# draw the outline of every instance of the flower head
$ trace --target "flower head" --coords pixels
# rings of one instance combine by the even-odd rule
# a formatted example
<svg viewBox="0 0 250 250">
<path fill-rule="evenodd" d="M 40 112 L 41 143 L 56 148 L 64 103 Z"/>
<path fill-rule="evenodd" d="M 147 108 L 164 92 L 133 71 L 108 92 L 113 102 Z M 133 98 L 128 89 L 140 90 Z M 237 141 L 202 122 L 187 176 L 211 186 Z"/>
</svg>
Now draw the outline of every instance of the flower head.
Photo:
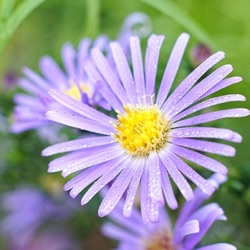
<svg viewBox="0 0 250 250">
<path fill-rule="evenodd" d="M 55 103 L 53 99 L 48 95 L 48 91 L 51 87 L 57 89 L 77 100 L 93 106 L 98 104 L 101 105 L 106 103 L 97 90 L 97 83 L 91 82 L 84 71 L 83 72 L 84 65 L 89 58 L 89 51 L 92 46 L 99 46 L 100 50 L 104 48 L 107 41 L 107 37 L 101 36 L 93 43 L 90 39 L 86 38 L 81 41 L 77 50 L 74 49 L 73 45 L 68 43 L 63 46 L 62 53 L 63 69 L 60 68 L 53 58 L 49 56 L 45 56 L 41 58 L 40 63 L 41 76 L 28 68 L 24 68 L 23 72 L 26 77 L 19 80 L 19 86 L 28 93 L 27 94 L 21 93 L 18 94 L 13 98 L 17 105 L 15 108 L 14 123 L 11 128 L 12 131 L 18 133 L 29 129 L 40 128 L 51 122 L 45 118 L 45 114 L 49 107 Z"/>
<path fill-rule="evenodd" d="M 72 213 L 78 209 L 66 196 L 55 199 L 55 197 L 52 198 L 36 188 L 27 187 L 8 192 L 2 195 L 1 200 L 2 202 L 1 207 L 5 215 L 0 224 L 1 232 L 9 243 L 13 243 L 17 248 L 14 249 L 30 249 L 26 246 L 34 237 L 38 237 L 37 233 L 45 226 L 47 222 L 57 222 L 68 219 L 72 214 Z"/>
<path fill-rule="evenodd" d="M 114 222 L 107 222 L 103 225 L 102 230 L 103 234 L 113 239 L 118 240 L 119 244 L 117 249 L 122 250 L 136 249 L 141 250 L 191 250 L 195 249 L 203 250 L 207 249 L 214 250 L 236 250 L 235 246 L 225 243 L 220 243 L 202 247 L 196 247 L 216 220 L 225 220 L 224 212 L 216 203 L 212 203 L 199 207 L 209 196 L 197 188 L 194 193 L 195 197 L 194 199 L 185 203 L 173 228 L 172 228 L 169 216 L 164 208 L 161 208 L 159 222 L 155 223 L 144 224 L 140 216 L 138 209 L 133 208 L 132 218 L 127 219 L 122 216 L 122 201 L 120 201 L 115 209 L 108 215 Z M 226 179 L 223 175 L 216 174 L 209 180 L 216 187 Z"/>
<path fill-rule="evenodd" d="M 105 86 L 104 96 L 108 97 L 110 104 L 117 113 L 116 117 L 112 117 L 100 112 L 57 91 L 51 90 L 50 95 L 69 110 L 53 109 L 47 112 L 48 119 L 73 127 L 92 132 L 92 137 L 67 142 L 52 146 L 43 151 L 43 155 L 50 155 L 63 152 L 76 151 L 52 161 L 49 165 L 49 172 L 61 171 L 64 177 L 76 172 L 82 171 L 65 185 L 65 190 L 70 190 L 70 196 L 75 197 L 90 184 L 94 183 L 83 196 L 81 203 L 85 204 L 106 185 L 112 181 L 111 187 L 103 200 L 99 210 L 99 216 L 107 215 L 115 206 L 126 190 L 126 199 L 123 212 L 125 217 L 130 217 L 134 200 L 139 184 L 142 215 L 144 223 L 158 221 L 159 217 L 159 208 L 166 201 L 173 210 L 178 206 L 171 185 L 169 175 L 187 200 L 193 199 L 193 191 L 185 177 L 191 180 L 206 194 L 211 194 L 215 188 L 183 160 L 187 160 L 215 172 L 227 175 L 227 169 L 222 163 L 201 153 L 211 153 L 226 156 L 234 156 L 236 150 L 231 146 L 221 143 L 208 141 L 208 139 L 219 139 L 232 142 L 240 142 L 242 138 L 239 134 L 228 129 L 202 126 L 197 125 L 224 118 L 246 116 L 250 114 L 247 109 L 237 108 L 198 114 L 196 112 L 221 103 L 237 101 L 244 101 L 246 97 L 236 94 L 226 95 L 203 100 L 207 96 L 241 80 L 240 76 L 223 79 L 232 71 L 232 65 L 225 65 L 201 79 L 207 71 L 224 57 L 224 52 L 218 52 L 210 57 L 185 78 L 172 93 L 168 95 L 176 74 L 189 38 L 188 34 L 182 34 L 178 39 L 170 56 L 157 95 L 155 91 L 157 68 L 159 53 L 164 37 L 153 35 L 148 39 L 145 60 L 145 69 L 143 65 L 140 44 L 138 37 L 131 36 L 130 41 L 133 75 L 119 43 L 113 41 L 110 45 L 114 63 L 111 65 L 102 53 L 97 48 L 92 50 L 93 59 L 97 68 L 90 64 L 86 66 L 87 73 Z"/>
</svg>

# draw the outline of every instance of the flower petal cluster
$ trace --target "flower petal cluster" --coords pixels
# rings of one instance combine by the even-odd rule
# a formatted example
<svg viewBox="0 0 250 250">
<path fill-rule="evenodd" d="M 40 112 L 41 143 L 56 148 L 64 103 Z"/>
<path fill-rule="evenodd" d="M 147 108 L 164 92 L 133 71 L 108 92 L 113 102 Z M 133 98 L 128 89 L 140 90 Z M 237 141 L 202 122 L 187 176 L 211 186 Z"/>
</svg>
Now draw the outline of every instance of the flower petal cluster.
<svg viewBox="0 0 250 250">
<path fill-rule="evenodd" d="M 216 220 L 225 220 L 226 218 L 222 209 L 215 203 L 209 203 L 203 206 L 200 205 L 210 196 L 207 195 L 198 188 L 196 187 L 194 199 L 185 203 L 181 210 L 174 226 L 174 228 L 172 228 L 169 216 L 163 207 L 160 211 L 160 218 L 159 222 L 155 223 L 150 222 L 149 224 L 145 225 L 140 217 L 140 213 L 137 208 L 133 208 L 132 218 L 127 219 L 122 216 L 122 201 L 120 201 L 115 209 L 110 213 L 109 218 L 114 222 L 107 222 L 103 225 L 102 230 L 103 234 L 118 241 L 119 245 L 117 249 L 122 250 L 138 249 L 139 250 L 147 250 L 151 249 L 184 250 L 236 250 L 236 249 L 233 245 L 225 243 L 218 243 L 207 246 L 197 247 L 202 239 Z M 209 182 L 218 189 L 219 184 L 225 181 L 225 177 L 219 174 L 214 174 L 209 180 Z"/>
<path fill-rule="evenodd" d="M 83 69 L 86 62 L 89 58 L 90 47 L 95 46 L 103 49 L 107 42 L 107 38 L 105 36 L 101 36 L 93 42 L 88 38 L 81 40 L 76 51 L 71 43 L 67 43 L 63 45 L 61 53 L 63 68 L 62 70 L 52 57 L 48 56 L 42 57 L 39 64 L 41 75 L 26 67 L 22 70 L 25 76 L 26 77 L 19 79 L 19 87 L 27 93 L 19 93 L 13 98 L 16 104 L 14 116 L 14 122 L 11 128 L 12 131 L 16 133 L 22 132 L 26 130 L 42 127 L 51 122 L 45 118 L 45 113 L 54 102 L 54 101 L 48 94 L 48 90 L 51 88 L 57 89 L 89 105 L 104 105 L 106 108 L 104 99 L 97 92 L 97 87 L 94 83 L 90 82 L 86 74 Z"/>
<path fill-rule="evenodd" d="M 208 73 L 211 68 L 224 58 L 224 53 L 219 51 L 211 56 L 186 77 L 176 88 L 170 91 L 179 68 L 189 37 L 185 32 L 179 36 L 169 57 L 158 91 L 156 91 L 156 79 L 159 56 L 164 37 L 160 35 L 152 35 L 148 39 L 144 63 L 139 38 L 135 36 L 130 37 L 131 69 L 125 54 L 118 42 L 111 42 L 112 64 L 99 49 L 95 48 L 91 52 L 94 64 L 90 63 L 85 68 L 89 77 L 105 87 L 103 94 L 108 100 L 110 105 L 116 113 L 116 117 L 110 116 L 81 103 L 58 91 L 52 90 L 48 91 L 52 98 L 62 105 L 64 109 L 55 107 L 48 111 L 46 115 L 48 119 L 59 123 L 90 132 L 93 136 L 59 144 L 49 147 L 42 152 L 46 156 L 58 153 L 72 152 L 50 162 L 48 172 L 62 171 L 62 175 L 66 177 L 72 174 L 77 174 L 65 186 L 65 190 L 70 190 L 70 196 L 75 197 L 88 186 L 92 184 L 81 200 L 81 204 L 85 204 L 107 184 L 111 185 L 99 208 L 99 216 L 104 216 L 111 212 L 122 196 L 126 194 L 123 212 L 125 217 L 130 217 L 137 190 L 140 185 L 140 200 L 142 216 L 144 223 L 159 221 L 159 209 L 166 202 L 170 208 L 174 209 L 178 206 L 172 187 L 170 176 L 186 200 L 192 200 L 194 196 L 193 191 L 187 179 L 193 182 L 206 194 L 210 195 L 215 188 L 185 161 L 191 162 L 211 171 L 226 175 L 228 170 L 222 163 L 207 155 L 207 153 L 231 157 L 235 155 L 235 149 L 223 142 L 214 141 L 214 139 L 239 143 L 242 139 L 239 134 L 228 129 L 208 126 L 203 124 L 225 118 L 249 116 L 249 110 L 242 108 L 233 108 L 221 110 L 211 110 L 216 105 L 229 102 L 245 101 L 245 97 L 238 94 L 232 94 L 214 97 L 208 97 L 213 93 L 241 81 L 240 77 L 227 77 L 233 70 L 232 65 L 224 65 L 212 72 Z M 205 108 L 210 108 L 210 112 L 203 112 Z"/>
</svg>

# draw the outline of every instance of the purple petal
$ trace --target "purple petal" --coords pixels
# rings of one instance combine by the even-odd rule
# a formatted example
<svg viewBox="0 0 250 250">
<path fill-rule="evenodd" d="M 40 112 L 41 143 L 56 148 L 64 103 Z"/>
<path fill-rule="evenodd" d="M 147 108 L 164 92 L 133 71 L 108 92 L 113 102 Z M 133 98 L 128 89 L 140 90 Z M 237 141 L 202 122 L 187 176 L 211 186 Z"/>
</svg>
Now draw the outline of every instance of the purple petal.
<svg viewBox="0 0 250 250">
<path fill-rule="evenodd" d="M 115 164 L 114 164 L 110 170 L 106 172 L 106 174 L 99 178 L 89 189 L 85 194 L 82 199 L 81 202 L 82 205 L 86 204 L 89 200 L 107 184 L 112 180 L 127 166 L 130 161 L 131 157 L 127 155 L 123 155 L 125 156 Z"/>
<path fill-rule="evenodd" d="M 99 86 L 99 90 L 102 94 L 103 97 L 113 108 L 115 110 L 123 111 L 123 107 L 122 105 L 108 85 L 106 85 L 106 83 L 102 76 L 99 73 L 93 64 L 89 61 L 85 63 L 85 69 L 89 78 L 90 82 L 95 83 L 100 83 Z"/>
<path fill-rule="evenodd" d="M 176 209 L 178 206 L 178 204 L 174 194 L 173 188 L 171 183 L 167 172 L 165 167 L 161 161 L 160 162 L 161 173 L 162 181 L 162 187 L 164 195 L 165 198 L 168 205 L 171 209 Z"/>
<path fill-rule="evenodd" d="M 103 234 L 113 239 L 120 240 L 118 241 L 125 242 L 129 242 L 129 244 L 134 245 L 141 244 L 141 240 L 138 237 L 138 236 L 131 233 L 126 230 L 119 228 L 121 227 L 116 226 L 113 224 L 109 223 L 105 223 L 102 229 Z"/>
<path fill-rule="evenodd" d="M 110 160 L 117 157 L 123 153 L 124 152 L 120 147 L 119 145 L 103 145 L 105 146 L 100 146 L 92 148 L 88 148 L 84 150 L 79 151 L 60 157 L 54 160 L 49 163 L 49 170 L 47 171 L 52 172 L 63 171 L 63 175 L 64 177 L 76 171 Z"/>
<path fill-rule="evenodd" d="M 56 87 L 59 89 L 64 89 L 69 87 L 69 84 L 68 79 L 64 72 L 60 69 L 56 62 L 50 57 L 48 56 L 44 56 L 40 61 L 40 69 L 48 81 L 50 81 L 51 85 L 52 86 Z"/>
<path fill-rule="evenodd" d="M 231 146 L 219 143 L 207 141 L 191 139 L 181 138 L 173 138 L 171 141 L 171 143 L 184 147 L 193 149 L 205 152 L 210 153 L 231 157 L 235 155 L 235 149 Z"/>
<path fill-rule="evenodd" d="M 115 42 L 112 42 L 110 45 L 113 57 L 119 74 L 120 79 L 122 82 L 127 94 L 130 101 L 130 103 L 135 104 L 136 102 L 136 90 L 133 78 L 126 58 L 123 52 L 121 47 L 120 47 L 119 43 Z"/>
<path fill-rule="evenodd" d="M 238 249 L 234 246 L 230 244 L 224 243 L 216 243 L 218 244 L 213 244 L 208 246 L 196 248 L 196 250 L 219 250 L 217 249 L 222 250 L 236 250 Z"/>
<path fill-rule="evenodd" d="M 66 73 L 68 77 L 68 79 L 72 79 L 75 80 L 77 76 L 76 67 L 76 60 L 75 62 L 76 56 L 76 52 L 72 44 L 66 43 L 68 44 L 64 44 L 64 47 L 63 45 L 61 55 L 64 67 L 66 71 Z"/>
<path fill-rule="evenodd" d="M 189 118 L 182 120 L 177 122 L 172 125 L 173 128 L 186 126 L 190 126 L 204 123 L 230 117 L 230 118 L 237 117 L 235 118 L 247 116 L 249 115 L 249 111 L 248 109 L 240 108 L 234 108 L 236 109 L 231 109 L 216 111 L 204 114 L 199 115 Z"/>
<path fill-rule="evenodd" d="M 209 195 L 211 195 L 215 190 L 214 186 L 212 185 L 206 180 L 202 177 L 196 172 L 188 165 L 177 156 L 175 154 L 169 153 L 169 156 L 172 161 L 183 174 L 194 183 L 205 193 Z"/>
<path fill-rule="evenodd" d="M 46 91 L 42 90 L 38 87 L 32 82 L 27 79 L 22 78 L 20 79 L 19 79 L 18 83 L 19 87 L 33 95 L 42 96 L 47 96 L 47 89 Z"/>
<path fill-rule="evenodd" d="M 88 148 L 97 146 L 110 144 L 116 142 L 114 141 L 116 140 L 109 136 L 100 136 L 96 137 L 88 137 L 86 138 L 69 141 L 67 142 L 59 143 L 55 145 L 48 147 L 42 151 L 42 155 L 45 156 L 49 156 L 54 154 L 66 152 Z"/>
<path fill-rule="evenodd" d="M 133 205 L 138 188 L 139 182 L 140 182 L 145 163 L 144 162 L 142 159 L 137 159 L 133 160 L 136 161 L 136 165 L 132 163 L 134 170 L 134 174 L 130 183 L 127 193 L 125 203 L 124 202 L 123 214 L 126 218 L 130 218 L 132 214 Z"/>
<path fill-rule="evenodd" d="M 197 104 L 183 111 L 171 119 L 173 123 L 193 113 L 206 108 L 214 106 L 219 104 L 224 103 L 235 101 L 244 101 L 247 99 L 243 96 L 238 94 L 234 94 L 230 95 L 227 95 L 216 97 L 210 99 Z"/>
<path fill-rule="evenodd" d="M 96 48 L 97 48 L 102 51 L 103 50 L 105 50 L 108 44 L 107 44 L 109 40 L 107 36 L 105 35 L 101 35 L 97 37 L 94 42 L 93 47 Z"/>
<path fill-rule="evenodd" d="M 14 97 L 15 104 L 16 103 L 20 105 L 21 106 L 17 106 L 17 108 L 22 107 L 26 108 L 30 110 L 36 110 L 38 112 L 43 112 L 45 116 L 45 113 L 46 111 L 44 105 L 38 100 L 40 99 L 35 98 L 35 97 L 24 94 L 16 94 Z"/>
<path fill-rule="evenodd" d="M 152 201 L 149 195 L 149 175 L 147 163 L 144 168 L 144 170 L 142 174 L 141 183 L 140 197 L 141 203 L 141 212 L 143 223 L 146 224 L 150 223 L 150 221 L 153 222 L 158 222 L 159 218 L 159 209 L 157 203 L 153 202 Z"/>
<path fill-rule="evenodd" d="M 121 212 L 123 208 L 123 200 L 122 200 L 117 204 L 116 209 L 115 209 L 109 214 L 109 218 L 116 222 L 116 223 L 120 225 L 129 231 L 134 235 L 136 235 L 136 237 L 140 237 L 146 235 L 147 233 L 147 229 L 143 224 L 141 218 L 141 216 L 138 209 L 133 209 L 133 214 L 132 219 L 125 218 Z"/>
<path fill-rule="evenodd" d="M 104 151 L 96 155 L 93 148 L 93 154 L 88 156 L 88 157 L 83 158 L 67 164 L 66 166 L 63 164 L 61 164 L 61 167 L 63 167 L 62 176 L 66 177 L 67 176 L 72 173 L 89 167 L 103 162 L 106 162 L 119 156 L 123 154 L 125 152 L 119 147 L 121 146 L 114 145 L 106 150 L 102 150 Z"/>
<path fill-rule="evenodd" d="M 96 49 L 92 49 L 91 53 L 94 61 L 96 64 L 96 65 L 104 78 L 107 82 L 112 90 L 116 95 L 120 101 L 120 102 L 124 104 L 128 103 L 128 101 L 126 93 L 119 80 L 117 76 L 105 57 L 99 50 L 95 48 Z"/>
<path fill-rule="evenodd" d="M 209 195 L 208 195 L 203 192 L 198 188 L 196 188 L 194 192 L 194 199 L 185 203 L 183 206 L 181 211 L 175 224 L 175 228 L 177 229 L 182 226 L 182 224 L 189 220 L 192 215 L 203 202 L 211 196 Z M 210 180 L 209 178 L 208 182 Z"/>
<path fill-rule="evenodd" d="M 88 38 L 84 38 L 86 39 L 81 40 L 79 45 L 78 48 L 78 52 L 76 56 L 77 56 L 77 71 L 78 79 L 83 79 L 83 70 L 85 67 L 85 63 L 87 59 L 89 56 L 89 51 L 91 43 L 91 40 Z"/>
<path fill-rule="evenodd" d="M 48 121 L 47 120 L 41 121 L 41 120 L 39 121 L 30 121 L 20 122 L 16 123 L 11 126 L 10 131 L 14 133 L 20 133 L 30 129 L 38 128 L 39 127 L 47 124 Z"/>
<path fill-rule="evenodd" d="M 170 96 L 164 105 L 164 109 L 168 111 L 169 107 L 173 107 L 176 103 L 178 103 L 180 100 L 195 83 L 211 68 L 217 63 L 224 58 L 225 55 L 224 52 L 219 51 L 210 57 L 200 65 L 191 73 L 186 77 L 174 91 Z"/>
<path fill-rule="evenodd" d="M 242 138 L 239 134 L 230 130 L 226 129 L 219 128 L 203 127 L 189 127 L 185 128 L 178 128 L 174 129 L 170 132 L 170 136 L 180 138 L 208 138 L 221 139 L 234 142 L 241 142 Z"/>
<path fill-rule="evenodd" d="M 227 179 L 227 177 L 226 176 L 221 174 L 216 173 L 212 175 L 208 180 L 216 189 L 218 189 L 220 185 L 224 183 Z"/>
<path fill-rule="evenodd" d="M 122 171 L 116 179 L 107 193 L 104 198 L 100 206 L 98 211 L 98 215 L 101 217 L 105 216 L 111 212 L 119 201 L 127 188 L 131 180 L 134 173 L 133 168 L 134 166 L 128 164 L 128 166 L 123 170 Z"/>
<path fill-rule="evenodd" d="M 46 91 L 51 87 L 51 84 L 43 79 L 43 78 L 36 73 L 30 69 L 26 67 L 22 70 L 24 74 L 25 75 L 38 87 L 43 90 Z"/>
<path fill-rule="evenodd" d="M 89 185 L 93 183 L 95 181 L 102 176 L 106 174 L 106 172 L 112 170 L 114 165 L 115 166 L 118 161 L 120 161 L 123 156 L 121 156 L 111 160 L 108 162 L 102 163 L 91 167 L 84 171 L 80 174 L 75 177 L 67 183 L 65 184 L 64 189 L 65 190 L 70 190 L 71 188 L 70 195 L 70 196 L 74 198 L 83 190 Z"/>
<path fill-rule="evenodd" d="M 159 55 L 160 49 L 162 45 L 162 43 L 165 37 L 162 35 L 157 36 L 153 34 L 148 40 L 146 53 L 145 60 L 145 66 L 146 90 L 146 94 L 149 95 L 153 95 L 155 91 L 155 85 L 157 68 Z"/>
<path fill-rule="evenodd" d="M 203 155 L 199 153 L 176 145 L 172 145 L 171 150 L 176 154 L 188 160 L 206 168 L 214 172 L 217 172 L 223 174 L 227 174 L 227 168 L 221 163 L 207 156 Z"/>
<path fill-rule="evenodd" d="M 130 38 L 130 45 L 132 61 L 133 71 L 135 84 L 136 86 L 136 90 L 138 95 L 141 96 L 145 95 L 145 83 L 143 66 L 142 55 L 141 50 L 140 41 L 138 37 L 133 36 L 131 37 Z"/>
<path fill-rule="evenodd" d="M 78 175 L 70 181 L 64 186 L 64 190 L 68 190 L 71 189 L 70 194 L 71 197 L 74 198 L 89 185 L 91 184 L 104 174 L 105 174 L 105 172 L 109 170 L 111 164 L 103 163 L 105 164 L 99 164 L 88 169 L 82 173 Z"/>
<path fill-rule="evenodd" d="M 64 106 L 81 115 L 92 120 L 102 122 L 103 124 L 108 123 L 106 124 L 111 124 L 111 122 L 115 122 L 116 120 L 113 118 L 104 114 L 105 113 L 99 112 L 99 111 L 95 109 L 68 96 L 58 91 L 51 89 L 49 91 L 50 96 L 55 100 Z"/>
<path fill-rule="evenodd" d="M 58 110 L 51 110 L 46 113 L 46 115 L 47 119 L 63 124 L 91 132 L 103 134 L 110 135 L 115 132 L 114 128 L 103 125 L 103 124 L 96 121 L 90 120 L 81 116 L 78 116 L 73 113 L 65 113 L 64 111 Z"/>
<path fill-rule="evenodd" d="M 243 80 L 242 79 L 241 77 L 232 77 L 230 78 L 224 79 L 219 82 L 219 83 L 209 90 L 202 96 L 201 95 L 200 99 L 205 98 L 205 97 L 214 93 L 220 90 L 232 85 L 233 84 L 235 84 Z"/>
<path fill-rule="evenodd" d="M 179 36 L 179 37 L 176 42 L 169 58 L 168 61 L 160 86 L 157 97 L 156 103 L 158 107 L 161 107 L 167 96 L 176 76 L 179 67 L 185 50 L 189 39 L 189 35 L 185 33 L 184 33 Z"/>
<path fill-rule="evenodd" d="M 86 149 L 70 153 L 57 158 L 53 160 L 49 163 L 49 168 L 48 172 L 61 171 L 62 171 L 64 167 L 68 165 L 69 163 L 74 162 L 78 160 L 89 156 L 91 153 L 93 149 L 92 148 L 88 148 Z M 103 150 L 107 148 L 105 144 L 104 146 L 95 147 L 94 150 L 95 153 L 98 154 L 102 152 Z M 61 167 L 59 166 L 63 166 L 63 168 Z"/>
<path fill-rule="evenodd" d="M 179 245 L 182 241 L 185 236 L 194 234 L 199 232 L 200 230 L 199 221 L 197 220 L 188 220 L 188 221 L 183 224 L 185 225 L 183 225 L 176 230 L 174 232 L 174 237 L 173 241 L 174 245 Z"/>
<path fill-rule="evenodd" d="M 205 93 L 214 86 L 221 80 L 229 74 L 233 69 L 231 65 L 225 65 L 216 70 L 204 79 L 190 90 L 177 104 L 171 107 L 168 106 L 169 111 L 168 112 L 169 117 L 171 118 L 186 108 L 191 105 L 196 101 Z"/>
<path fill-rule="evenodd" d="M 163 205 L 164 204 L 164 200 L 161 187 L 161 174 L 159 164 L 159 159 L 158 154 L 153 152 L 153 153 L 150 154 L 148 159 L 146 163 L 148 165 L 149 175 L 149 186 L 150 198 L 151 198 L 153 202 L 157 202 L 159 205 Z"/>
<path fill-rule="evenodd" d="M 200 232 L 196 234 L 190 235 L 185 241 L 183 245 L 183 247 L 188 247 L 192 249 L 193 248 L 199 243 L 211 226 L 218 218 L 219 217 L 223 214 L 223 210 L 221 208 L 217 207 L 209 206 L 214 204 L 210 204 L 202 208 L 203 211 L 202 214 L 205 218 L 204 221 L 200 222 Z M 198 218 L 197 218 L 198 220 L 200 219 Z"/>
<path fill-rule="evenodd" d="M 194 198 L 192 189 L 186 180 L 177 168 L 169 157 L 168 154 L 168 152 L 164 150 L 163 150 L 159 152 L 159 156 L 160 156 L 162 162 L 166 168 L 168 172 L 179 189 L 182 194 L 185 198 L 186 200 L 190 200 Z"/>
</svg>

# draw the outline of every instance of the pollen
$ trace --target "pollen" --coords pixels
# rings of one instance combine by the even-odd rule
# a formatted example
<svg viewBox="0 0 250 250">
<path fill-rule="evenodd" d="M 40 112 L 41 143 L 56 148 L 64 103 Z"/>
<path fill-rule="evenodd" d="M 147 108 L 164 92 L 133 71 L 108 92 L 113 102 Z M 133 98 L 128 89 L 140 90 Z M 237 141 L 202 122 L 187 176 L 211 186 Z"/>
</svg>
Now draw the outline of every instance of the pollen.
<svg viewBox="0 0 250 250">
<path fill-rule="evenodd" d="M 175 249 L 172 243 L 172 236 L 168 230 L 167 229 L 163 229 L 165 230 L 157 231 L 151 236 L 151 239 L 146 239 L 145 242 L 145 249 L 148 250 L 173 250 Z"/>
<path fill-rule="evenodd" d="M 70 87 L 66 90 L 63 92 L 67 95 L 73 98 L 78 101 L 81 101 L 81 92 L 82 92 L 88 95 L 88 96 L 90 95 L 90 91 L 87 85 L 88 84 L 82 83 L 80 83 L 79 86 L 73 81 L 70 81 Z"/>
<path fill-rule="evenodd" d="M 158 151 L 165 146 L 167 142 L 169 137 L 170 125 L 170 121 L 166 117 L 160 110 L 156 105 L 144 106 L 140 106 L 126 105 L 124 106 L 125 114 L 119 114 L 118 112 L 117 123 L 114 125 L 117 132 L 114 136 L 116 139 L 126 151 L 134 156 L 145 156 L 149 155 L 152 151 Z"/>
</svg>

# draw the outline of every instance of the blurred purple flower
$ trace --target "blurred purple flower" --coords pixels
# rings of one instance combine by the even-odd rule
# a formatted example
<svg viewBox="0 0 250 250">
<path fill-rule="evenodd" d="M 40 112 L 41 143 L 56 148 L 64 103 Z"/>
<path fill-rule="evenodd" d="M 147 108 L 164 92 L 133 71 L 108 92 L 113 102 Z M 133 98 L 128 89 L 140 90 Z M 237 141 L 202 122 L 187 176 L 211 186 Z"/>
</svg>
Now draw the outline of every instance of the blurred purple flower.
<svg viewBox="0 0 250 250">
<path fill-rule="evenodd" d="M 194 199 L 185 203 L 181 211 L 173 229 L 172 228 L 169 216 L 163 207 L 160 211 L 160 219 L 158 223 L 151 223 L 145 225 L 141 219 L 139 211 L 135 208 L 133 210 L 132 216 L 129 220 L 122 216 L 122 203 L 121 201 L 109 216 L 114 222 L 107 222 L 103 225 L 102 230 L 103 234 L 113 239 L 118 240 L 119 244 L 117 249 L 122 250 L 128 250 L 132 249 L 143 250 L 210 250 L 236 250 L 235 246 L 225 243 L 220 243 L 202 247 L 196 247 L 216 220 L 225 220 L 226 218 L 222 209 L 216 203 L 212 203 L 199 207 L 209 196 L 205 194 L 198 188 L 194 191 Z M 217 188 L 220 183 L 224 182 L 225 177 L 216 173 L 209 181 Z"/>
<path fill-rule="evenodd" d="M 4 76 L 4 84 L 5 90 L 8 90 L 15 86 L 17 82 L 18 77 L 17 76 L 15 73 L 10 71 L 11 72 L 7 72 Z"/>
<path fill-rule="evenodd" d="M 208 58 L 212 55 L 212 52 L 208 45 L 202 43 L 198 43 L 195 47 L 192 48 L 190 55 L 191 63 L 193 67 L 196 67 L 202 63 Z"/>
<path fill-rule="evenodd" d="M 74 49 L 72 44 L 66 43 L 62 49 L 62 58 L 64 70 L 60 69 L 57 63 L 49 56 L 44 56 L 40 61 L 41 76 L 28 68 L 24 68 L 23 71 L 25 78 L 19 79 L 19 86 L 28 93 L 27 94 L 21 93 L 17 94 L 14 98 L 16 104 L 14 116 L 14 122 L 11 128 L 13 132 L 17 133 L 40 127 L 52 122 L 46 119 L 45 114 L 49 107 L 54 104 L 53 99 L 47 93 L 50 88 L 55 88 L 88 105 L 103 105 L 107 108 L 109 107 L 104 103 L 106 103 L 98 92 L 98 83 L 90 82 L 83 70 L 84 65 L 89 58 L 89 51 L 91 47 L 98 46 L 101 50 L 105 47 L 107 40 L 105 36 L 101 36 L 93 42 L 90 39 L 86 38 L 81 41 L 77 50 Z"/>
<path fill-rule="evenodd" d="M 158 221 L 159 217 L 158 208 L 164 205 L 165 200 L 173 210 L 178 206 L 170 181 L 169 174 L 187 201 L 193 199 L 193 192 L 191 187 L 184 176 L 191 180 L 206 194 L 211 194 L 214 190 L 213 186 L 187 164 L 182 159 L 190 161 L 212 171 L 227 175 L 227 169 L 222 163 L 197 151 L 231 157 L 235 155 L 235 150 L 232 146 L 207 140 L 206 139 L 219 139 L 234 142 L 241 142 L 242 138 L 238 133 L 227 129 L 201 126 L 197 125 L 229 117 L 243 117 L 249 115 L 249 110 L 242 108 L 229 109 L 200 114 L 195 113 L 206 108 L 223 103 L 237 101 L 245 101 L 245 97 L 237 94 L 226 95 L 203 100 L 211 94 L 240 81 L 240 77 L 224 78 L 232 72 L 232 65 L 224 65 L 206 77 L 201 79 L 204 74 L 213 66 L 225 57 L 223 52 L 218 52 L 210 57 L 183 80 L 177 88 L 168 96 L 169 92 L 178 70 L 186 46 L 189 39 L 189 34 L 182 34 L 178 39 L 170 55 L 157 95 L 155 89 L 158 59 L 164 36 L 152 35 L 148 40 L 145 59 L 145 70 L 143 64 L 139 38 L 132 36 L 130 41 L 133 75 L 121 47 L 117 41 L 110 44 L 115 67 L 111 67 L 104 55 L 97 49 L 92 50 L 93 59 L 99 71 L 91 63 L 86 66 L 89 77 L 101 82 L 103 86 L 107 87 L 105 95 L 109 98 L 110 104 L 117 114 L 117 118 L 106 115 L 55 90 L 50 90 L 50 95 L 63 106 L 66 111 L 58 107 L 47 112 L 48 119 L 73 127 L 92 132 L 92 137 L 70 141 L 49 147 L 42 152 L 44 156 L 65 152 L 76 151 L 50 162 L 48 172 L 62 171 L 63 178 L 78 171 L 83 171 L 66 184 L 65 190 L 70 190 L 70 196 L 75 197 L 90 184 L 94 183 L 83 196 L 81 204 L 85 204 L 106 185 L 113 180 L 112 185 L 102 202 L 99 209 L 99 216 L 104 216 L 111 212 L 127 189 L 127 195 L 123 213 L 125 217 L 130 217 L 137 189 L 140 183 L 140 197 L 143 219 L 144 223 Z"/>
<path fill-rule="evenodd" d="M 110 106 L 106 100 L 110 97 L 103 94 L 105 91 L 99 81 L 92 81 L 85 72 L 84 69 L 87 61 L 90 60 L 90 48 L 97 48 L 103 51 L 107 51 L 109 49 L 107 45 L 108 38 L 103 35 L 98 37 L 95 41 L 92 41 L 88 38 L 81 40 L 76 51 L 71 43 L 67 43 L 63 45 L 61 53 L 63 68 L 62 70 L 54 59 L 49 56 L 42 57 L 39 64 L 41 75 L 38 74 L 26 67 L 23 69 L 24 77 L 18 81 L 19 87 L 27 93 L 19 93 L 14 98 L 16 105 L 13 118 L 14 121 L 11 127 L 11 131 L 15 133 L 19 133 L 26 130 L 39 128 L 51 122 L 45 116 L 46 111 L 56 104 L 53 99 L 47 93 L 50 88 L 56 89 L 72 97 L 77 100 L 94 107 L 99 106 L 105 109 L 110 109 Z M 136 24 L 139 23 L 145 28 L 141 35 L 148 35 L 150 30 L 149 19 L 144 13 L 134 13 L 127 17 L 118 38 L 123 44 L 125 50 L 127 50 L 128 44 L 128 36 L 132 33 L 137 33 L 133 29 Z M 53 133 L 57 131 L 52 129 Z"/>
<path fill-rule="evenodd" d="M 56 200 L 48 196 L 44 193 L 37 189 L 33 188 L 21 188 L 21 189 L 13 191 L 8 192 L 2 195 L 1 200 L 2 204 L 1 205 L 3 211 L 6 215 L 0 223 L 0 228 L 1 232 L 6 238 L 6 240 L 14 246 L 19 248 L 13 248 L 18 250 L 23 249 L 27 250 L 26 246 L 41 228 L 43 226 L 49 221 L 60 222 L 58 221 L 69 219 L 73 212 L 78 210 L 78 206 L 72 202 L 72 200 L 67 199 L 67 196 L 61 197 Z"/>
<path fill-rule="evenodd" d="M 23 248 L 18 247 L 14 246 L 11 250 L 82 250 L 83 248 L 77 243 L 72 235 L 67 231 L 65 231 L 60 228 L 53 228 L 53 230 L 49 230 L 35 234 L 27 243 Z"/>
</svg>

